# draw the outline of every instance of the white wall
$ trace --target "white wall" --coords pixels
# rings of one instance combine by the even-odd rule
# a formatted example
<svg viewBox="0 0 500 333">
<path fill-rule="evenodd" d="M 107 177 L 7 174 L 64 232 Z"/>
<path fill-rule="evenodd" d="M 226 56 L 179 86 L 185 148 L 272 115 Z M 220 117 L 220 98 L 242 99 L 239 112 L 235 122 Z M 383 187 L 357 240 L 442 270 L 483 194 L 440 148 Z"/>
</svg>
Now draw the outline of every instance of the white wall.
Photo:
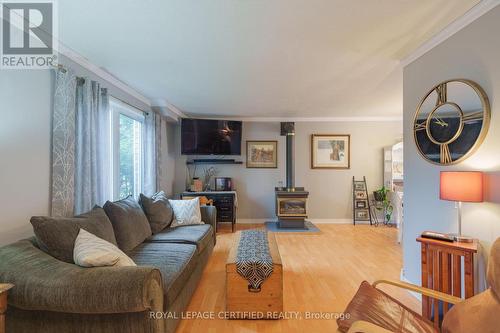
<svg viewBox="0 0 500 333">
<path fill-rule="evenodd" d="M 486 252 L 494 240 L 500 236 L 500 150 L 500 124 L 498 120 L 500 113 L 498 102 L 500 98 L 500 45 L 497 32 L 500 31 L 500 7 L 497 7 L 409 65 L 404 70 L 404 162 L 405 166 L 404 231 L 404 261 L 405 277 L 415 283 L 420 283 L 420 249 L 415 239 L 423 230 L 432 230 L 444 232 L 456 232 L 457 212 L 452 202 L 439 201 L 439 171 L 444 170 L 481 170 L 487 172 L 488 188 L 486 195 L 487 202 L 476 204 L 463 204 L 463 233 L 479 238 Z M 440 167 L 426 162 L 419 156 L 413 140 L 412 123 L 415 110 L 422 97 L 437 83 L 451 78 L 466 78 L 477 82 L 483 87 L 489 97 L 492 109 L 491 125 L 485 141 L 474 155 L 458 165 L 449 167 Z M 484 263 L 479 266 L 479 282 L 483 282 Z"/>
<path fill-rule="evenodd" d="M 297 122 L 295 140 L 295 166 L 296 186 L 304 186 L 310 193 L 308 205 L 310 219 L 327 219 L 342 222 L 350 221 L 352 217 L 352 175 L 359 179 L 366 175 L 370 192 L 383 185 L 383 147 L 397 143 L 402 137 L 401 122 Z M 246 140 L 278 140 L 278 169 L 249 169 L 244 165 L 218 165 L 219 176 L 232 177 L 238 192 L 239 203 L 238 218 L 241 221 L 248 219 L 274 219 L 274 188 L 281 181 L 285 182 L 285 138 L 280 136 L 280 124 L 276 122 L 243 122 L 242 156 L 237 158 L 245 161 Z M 319 170 L 310 168 L 310 134 L 351 134 L 351 168 L 347 170 Z M 180 131 L 177 125 L 175 193 L 177 194 L 184 190 L 186 185 L 186 156 L 180 155 Z M 197 175 L 202 175 L 204 165 L 199 165 Z"/>
<path fill-rule="evenodd" d="M 0 246 L 33 234 L 29 218 L 34 215 L 48 215 L 50 207 L 51 123 L 53 84 L 53 74 L 48 70 L 0 70 L 0 212 Z M 77 75 L 86 76 L 99 81 L 108 88 L 110 94 L 144 110 L 148 110 L 147 106 L 129 95 L 69 60 L 62 57 L 61 61 L 64 65 L 73 67 Z M 165 157 L 166 164 L 169 158 Z"/>
<path fill-rule="evenodd" d="M 51 115 L 52 103 L 52 75 L 47 71 L 13 70 L 0 70 L 0 208 L 0 245 L 13 241 L 31 234 L 30 216 L 49 213 L 50 142 Z"/>
<path fill-rule="evenodd" d="M 162 142 L 161 144 L 162 148 L 161 156 L 162 172 L 163 172 L 160 178 L 160 190 L 163 190 L 169 196 L 173 196 L 174 194 L 175 165 L 175 125 L 171 123 L 163 122 L 161 130 Z"/>
</svg>

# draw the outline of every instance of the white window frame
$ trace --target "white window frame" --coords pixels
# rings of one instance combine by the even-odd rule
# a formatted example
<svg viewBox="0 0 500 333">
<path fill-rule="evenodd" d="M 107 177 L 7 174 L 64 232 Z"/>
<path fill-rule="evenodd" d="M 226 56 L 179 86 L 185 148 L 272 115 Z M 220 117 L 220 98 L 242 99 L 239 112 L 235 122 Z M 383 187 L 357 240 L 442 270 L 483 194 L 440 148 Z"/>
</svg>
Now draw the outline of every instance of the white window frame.
<svg viewBox="0 0 500 333">
<path fill-rule="evenodd" d="M 144 186 L 145 140 L 145 117 L 144 112 L 110 95 L 111 125 L 111 143 L 112 171 L 112 194 L 113 200 L 119 200 L 124 198 L 120 198 L 120 158 L 119 153 L 120 133 L 120 115 L 126 116 L 142 124 L 141 129 L 141 161 L 138 172 L 139 192 L 143 192 Z"/>
</svg>

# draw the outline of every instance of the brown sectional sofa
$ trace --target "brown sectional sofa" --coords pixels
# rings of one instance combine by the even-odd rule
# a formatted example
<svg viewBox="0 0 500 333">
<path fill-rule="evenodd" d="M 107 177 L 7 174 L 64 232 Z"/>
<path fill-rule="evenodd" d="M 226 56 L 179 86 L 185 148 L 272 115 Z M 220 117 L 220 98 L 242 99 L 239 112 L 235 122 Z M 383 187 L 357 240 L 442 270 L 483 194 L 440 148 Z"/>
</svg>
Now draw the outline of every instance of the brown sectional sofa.
<svg viewBox="0 0 500 333">
<path fill-rule="evenodd" d="M 9 296 L 9 306 L 7 314 L 7 332 L 24 333 L 42 332 L 47 333 L 81 332 L 104 333 L 141 333 L 174 332 L 179 322 L 180 313 L 185 310 L 198 283 L 215 244 L 216 218 L 216 208 L 211 206 L 203 206 L 202 214 L 203 225 L 182 226 L 174 228 L 168 228 L 152 236 L 128 253 L 138 267 L 107 267 L 85 268 L 58 260 L 38 248 L 35 238 L 22 240 L 0 249 L 0 282 L 16 284 Z M 163 312 L 167 318 L 161 319 L 152 318 L 151 312 Z"/>
</svg>

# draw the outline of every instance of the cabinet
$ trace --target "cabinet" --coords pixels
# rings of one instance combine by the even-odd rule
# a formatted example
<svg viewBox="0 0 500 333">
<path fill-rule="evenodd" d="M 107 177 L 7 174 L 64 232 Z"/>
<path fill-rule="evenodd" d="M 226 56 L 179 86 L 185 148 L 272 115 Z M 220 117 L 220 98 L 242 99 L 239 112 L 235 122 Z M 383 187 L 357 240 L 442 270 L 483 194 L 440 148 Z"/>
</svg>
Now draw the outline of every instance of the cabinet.
<svg viewBox="0 0 500 333">
<path fill-rule="evenodd" d="M 213 200 L 213 204 L 217 210 L 217 222 L 222 222 L 231 223 L 232 232 L 234 232 L 234 226 L 236 222 L 237 195 L 235 191 L 206 191 L 204 192 L 185 192 L 181 193 L 181 199 L 186 199 L 195 197 L 200 196 L 204 196 L 209 199 Z"/>
<path fill-rule="evenodd" d="M 474 296 L 474 256 L 478 250 L 478 244 L 476 239 L 471 243 L 449 242 L 438 240 L 419 237 L 417 240 L 421 245 L 421 275 L 422 287 L 431 289 L 453 295 L 457 297 L 468 298 Z M 422 296 L 422 315 L 436 323 L 440 322 L 432 319 L 440 315 L 440 306 L 436 300 L 426 296 Z M 443 303 L 443 316 L 447 313 L 450 308 L 449 303 Z"/>
</svg>

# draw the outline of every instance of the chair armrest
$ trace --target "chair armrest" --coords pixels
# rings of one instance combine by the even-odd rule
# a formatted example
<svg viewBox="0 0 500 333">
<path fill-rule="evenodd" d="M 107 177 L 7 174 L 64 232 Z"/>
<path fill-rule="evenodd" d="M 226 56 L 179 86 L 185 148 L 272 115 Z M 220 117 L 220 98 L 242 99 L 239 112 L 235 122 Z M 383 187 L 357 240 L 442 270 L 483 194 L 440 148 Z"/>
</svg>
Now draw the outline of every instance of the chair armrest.
<svg viewBox="0 0 500 333">
<path fill-rule="evenodd" d="M 215 206 L 200 206 L 202 221 L 212 226 L 214 235 L 214 245 L 216 241 L 217 225 L 217 210 Z"/>
<path fill-rule="evenodd" d="M 57 260 L 39 249 L 30 240 L 23 240 L 0 249 L 0 280 L 15 284 L 9 296 L 9 304 L 15 307 L 26 310 L 40 310 L 71 313 L 90 314 L 140 312 L 149 310 L 162 311 L 163 307 L 163 291 L 161 274 L 157 269 L 150 267 L 106 267 L 84 268 Z"/>
<path fill-rule="evenodd" d="M 380 284 L 388 284 L 422 294 L 423 295 L 449 303 L 456 304 L 463 301 L 461 298 L 437 291 L 412 284 L 400 281 L 386 280 L 378 280 L 373 283 L 373 288 Z"/>
<path fill-rule="evenodd" d="M 392 331 L 390 331 L 372 323 L 365 321 L 360 320 L 353 323 L 347 333 L 392 333 Z"/>
</svg>

